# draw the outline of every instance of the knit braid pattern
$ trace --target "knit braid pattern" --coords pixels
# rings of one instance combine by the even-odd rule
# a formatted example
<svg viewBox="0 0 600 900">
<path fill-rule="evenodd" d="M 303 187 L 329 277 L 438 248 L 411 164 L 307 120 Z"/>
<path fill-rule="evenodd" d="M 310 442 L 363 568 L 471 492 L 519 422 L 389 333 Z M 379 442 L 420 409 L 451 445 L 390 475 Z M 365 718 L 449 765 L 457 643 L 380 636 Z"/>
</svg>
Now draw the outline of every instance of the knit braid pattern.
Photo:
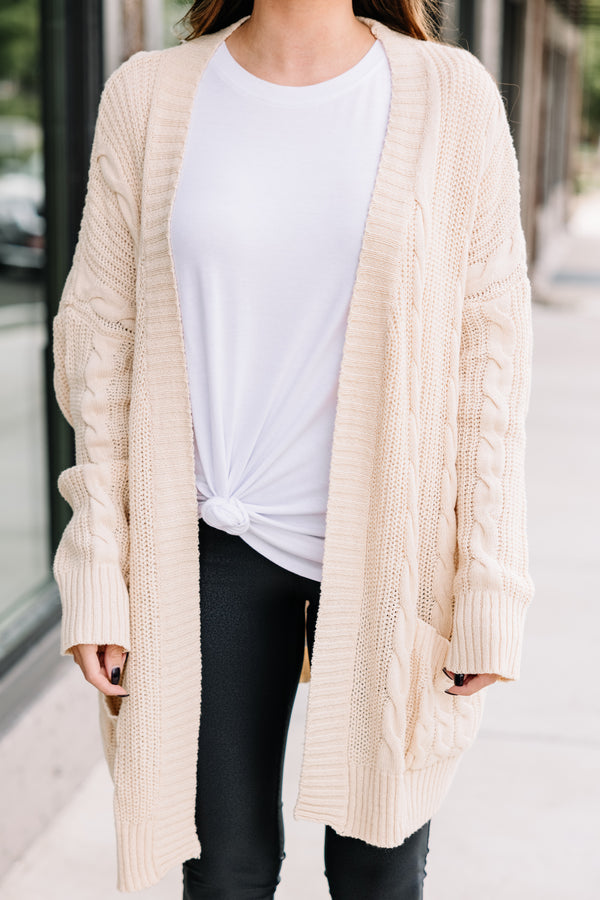
<svg viewBox="0 0 600 900">
<path fill-rule="evenodd" d="M 135 258 L 132 225 L 136 218 L 134 193 L 119 169 L 119 159 L 108 149 L 112 144 L 109 123 L 111 119 L 123 126 L 125 112 L 108 83 L 103 94 L 93 145 L 85 207 L 74 260 L 53 325 L 54 385 L 59 407 L 75 431 L 76 465 L 60 474 L 58 488 L 73 510 L 73 516 L 63 535 L 54 560 L 54 571 L 63 604 L 61 653 L 72 653 L 72 646 L 80 642 L 114 643 L 130 649 L 127 589 L 128 565 L 127 490 L 127 424 L 135 316 Z"/>
<path fill-rule="evenodd" d="M 462 320 L 460 353 L 457 460 L 458 490 L 457 500 L 458 560 L 453 589 L 454 604 L 453 629 L 455 635 L 447 663 L 452 671 L 497 673 L 504 681 L 519 678 L 520 647 L 517 638 L 535 589 L 528 570 L 525 483 L 525 424 L 529 400 L 532 351 L 531 288 L 528 280 L 525 241 L 520 217 L 517 158 L 502 104 L 494 110 L 491 133 L 496 134 L 479 188 L 477 209 L 471 233 Z M 470 622 L 467 636 L 463 623 Z"/>
</svg>

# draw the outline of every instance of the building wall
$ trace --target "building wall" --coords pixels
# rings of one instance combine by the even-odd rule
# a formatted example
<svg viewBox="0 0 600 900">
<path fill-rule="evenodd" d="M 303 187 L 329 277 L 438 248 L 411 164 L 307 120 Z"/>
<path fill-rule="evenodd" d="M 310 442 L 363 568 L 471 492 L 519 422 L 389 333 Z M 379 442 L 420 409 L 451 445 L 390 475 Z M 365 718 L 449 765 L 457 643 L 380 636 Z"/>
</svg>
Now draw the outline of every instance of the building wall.
<svg viewBox="0 0 600 900">
<path fill-rule="evenodd" d="M 0 876 L 54 816 L 99 755 L 97 733 L 85 726 L 95 725 L 96 709 L 85 697 L 85 715 L 62 678 L 77 676 L 77 689 L 88 687 L 71 660 L 59 656 L 60 601 L 50 567 L 58 536 L 71 514 L 56 488 L 57 473 L 73 463 L 73 434 L 58 410 L 52 388 L 51 323 L 72 256 L 80 220 L 102 75 L 100 0 L 25 0 L 0 6 L 0 332 L 0 644 L 0 766 L 2 770 L 4 808 L 16 812 L 0 819 Z"/>
<path fill-rule="evenodd" d="M 443 36 L 467 47 L 478 56 L 497 81 L 504 98 L 518 157 L 521 177 L 522 217 L 532 272 L 544 268 L 552 258 L 555 243 L 566 224 L 570 209 L 580 113 L 581 84 L 579 66 L 581 38 L 577 25 L 565 14 L 564 5 L 547 0 L 452 0 L 447 4 Z"/>
</svg>

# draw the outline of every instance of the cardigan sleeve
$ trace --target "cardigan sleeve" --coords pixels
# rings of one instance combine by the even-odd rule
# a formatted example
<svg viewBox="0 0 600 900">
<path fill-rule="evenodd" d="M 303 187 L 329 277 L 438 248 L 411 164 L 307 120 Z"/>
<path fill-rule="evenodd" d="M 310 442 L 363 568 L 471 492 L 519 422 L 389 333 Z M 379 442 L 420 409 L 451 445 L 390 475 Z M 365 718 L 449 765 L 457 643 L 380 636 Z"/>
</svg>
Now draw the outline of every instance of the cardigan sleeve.
<svg viewBox="0 0 600 900">
<path fill-rule="evenodd" d="M 501 95 L 497 91 L 486 154 L 483 164 L 469 246 L 459 354 L 459 388 L 457 434 L 457 559 L 453 590 L 453 627 L 446 667 L 452 671 L 466 673 L 495 673 L 508 682 L 519 677 L 525 615 L 535 590 L 528 570 L 525 477 L 525 422 L 529 404 L 532 350 L 531 291 L 528 275 L 525 240 L 520 215 L 520 182 L 516 154 Z"/>
<path fill-rule="evenodd" d="M 75 465 L 61 473 L 57 487 L 72 509 L 72 518 L 64 530 L 52 567 L 62 601 L 61 655 L 72 654 L 73 646 L 80 643 L 116 644 L 130 650 L 128 587 L 128 421 L 135 320 L 136 246 L 139 212 L 135 180 L 135 155 L 132 151 L 133 121 L 123 86 L 123 66 L 107 82 L 101 99 L 94 137 L 85 203 L 76 249 L 53 325 L 54 387 L 59 407 L 75 433 Z"/>
</svg>

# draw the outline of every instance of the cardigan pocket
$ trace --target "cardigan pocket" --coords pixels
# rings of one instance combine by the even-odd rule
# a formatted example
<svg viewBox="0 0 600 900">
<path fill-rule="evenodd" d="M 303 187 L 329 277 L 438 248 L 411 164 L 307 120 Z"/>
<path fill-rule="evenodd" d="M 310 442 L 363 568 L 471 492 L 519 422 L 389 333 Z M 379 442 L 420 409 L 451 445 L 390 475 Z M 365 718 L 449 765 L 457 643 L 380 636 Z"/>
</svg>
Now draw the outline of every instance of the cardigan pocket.
<svg viewBox="0 0 600 900">
<path fill-rule="evenodd" d="M 121 706 L 123 701 L 120 697 L 114 696 L 108 696 L 99 691 L 99 722 L 104 754 L 111 777 L 114 777 L 114 766 L 116 747 L 116 738 L 117 722 Z"/>
<path fill-rule="evenodd" d="M 447 657 L 450 641 L 442 635 L 432 626 L 417 617 L 415 635 L 410 660 L 410 678 L 405 745 L 405 757 L 406 767 L 412 769 L 424 768 L 441 760 L 459 755 L 473 743 L 480 725 L 484 706 L 484 691 L 480 690 L 472 695 L 451 695 L 444 693 L 452 683 L 442 670 Z"/>
</svg>

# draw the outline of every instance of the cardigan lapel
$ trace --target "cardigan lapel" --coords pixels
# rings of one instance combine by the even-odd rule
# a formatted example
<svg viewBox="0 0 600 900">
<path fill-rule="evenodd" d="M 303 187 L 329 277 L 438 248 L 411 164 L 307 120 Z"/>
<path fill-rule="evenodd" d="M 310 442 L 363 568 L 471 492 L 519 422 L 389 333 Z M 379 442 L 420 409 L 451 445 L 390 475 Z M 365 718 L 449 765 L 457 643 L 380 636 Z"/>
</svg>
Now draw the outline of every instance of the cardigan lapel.
<svg viewBox="0 0 600 900">
<path fill-rule="evenodd" d="M 370 21 L 373 32 L 383 41 L 391 68 L 392 92 L 388 127 L 366 224 L 350 309 L 339 382 L 330 472 L 321 593 L 312 666 L 302 772 L 295 817 L 329 822 L 340 834 L 349 833 L 355 811 L 348 807 L 349 798 L 358 795 L 351 782 L 353 769 L 349 755 L 350 722 L 355 674 L 355 658 L 360 636 L 361 609 L 367 578 L 371 483 L 381 425 L 380 412 L 385 383 L 385 365 L 390 363 L 388 342 L 391 312 L 400 326 L 394 338 L 397 355 L 392 364 L 401 368 L 405 387 L 401 404 L 394 411 L 401 423 L 397 430 L 410 442 L 417 440 L 419 389 L 414 353 L 418 352 L 422 287 L 418 259 L 426 232 L 423 219 L 423 191 L 428 192 L 433 166 L 430 161 L 435 143 L 435 119 L 430 119 L 429 73 L 419 42 Z"/>
<path fill-rule="evenodd" d="M 160 669 L 159 696 L 154 697 L 148 715 L 159 715 L 160 724 L 155 807 L 151 832 L 142 841 L 135 826 L 122 832 L 122 845 L 146 847 L 148 866 L 167 866 L 167 852 L 180 859 L 197 856 L 200 850 L 195 827 L 195 794 L 190 788 L 196 782 L 197 748 L 201 701 L 201 679 L 198 530 L 193 431 L 182 324 L 169 231 L 170 217 L 183 156 L 196 86 L 212 54 L 231 29 L 162 52 L 152 97 L 145 152 L 141 220 L 141 248 L 138 278 L 136 356 L 144 369 L 147 397 L 137 397 L 138 438 L 144 442 L 150 470 L 131 496 L 143 498 L 147 490 L 151 495 L 147 507 L 131 511 L 132 539 L 144 540 L 152 569 L 139 577 L 140 585 L 153 582 L 158 603 L 145 617 L 155 633 L 148 645 L 157 648 L 157 657 L 144 660 L 144 666 Z M 144 608 L 149 600 L 142 593 L 135 602 Z M 161 516 L 149 518 L 151 509 L 161 508 Z M 138 657 L 145 653 L 145 645 L 138 648 Z"/>
</svg>

